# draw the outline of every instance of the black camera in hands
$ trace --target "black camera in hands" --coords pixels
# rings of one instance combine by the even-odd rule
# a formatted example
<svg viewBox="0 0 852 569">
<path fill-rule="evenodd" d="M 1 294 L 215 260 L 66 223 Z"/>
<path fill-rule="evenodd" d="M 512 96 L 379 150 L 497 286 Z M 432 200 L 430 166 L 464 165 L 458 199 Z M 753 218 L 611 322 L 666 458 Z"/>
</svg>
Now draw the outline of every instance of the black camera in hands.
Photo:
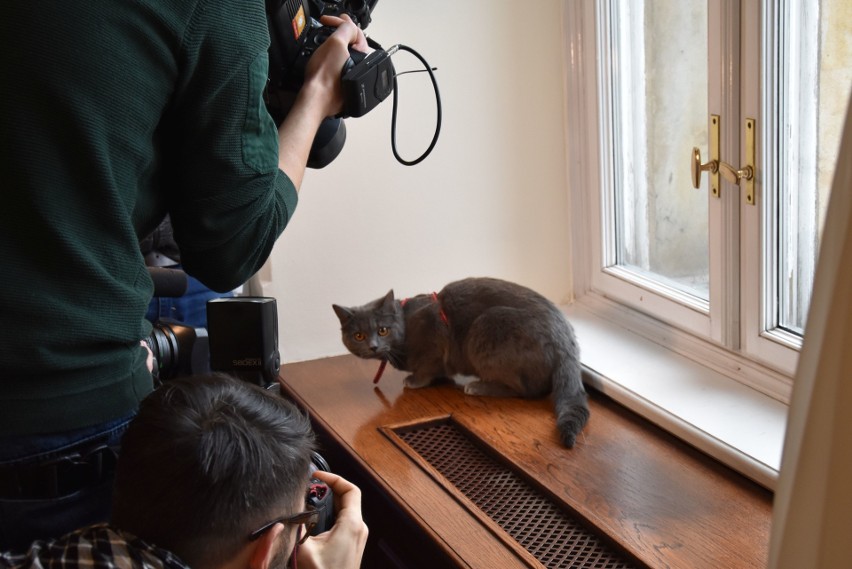
<svg viewBox="0 0 852 569">
<path fill-rule="evenodd" d="M 310 477 L 306 497 L 306 507 L 314 509 L 318 512 L 318 517 L 316 525 L 311 530 L 310 535 L 317 535 L 331 529 L 334 524 L 333 494 L 328 485 L 313 476 L 313 473 L 318 470 L 330 472 L 328 464 L 324 458 L 317 452 L 312 452 L 312 462 L 310 466 Z"/>
<path fill-rule="evenodd" d="M 291 108 L 298 92 L 302 86 L 308 61 L 319 46 L 334 32 L 334 28 L 323 26 L 318 19 L 324 15 L 340 16 L 346 14 L 363 30 L 370 24 L 372 11 L 378 0 L 266 0 L 266 9 L 271 42 L 269 50 L 269 79 L 266 94 L 267 107 L 277 125 L 282 122 Z M 350 58 L 342 70 L 342 85 L 344 96 L 344 109 L 340 116 L 325 119 L 315 137 L 308 163 L 309 168 L 322 168 L 332 161 L 342 149 L 347 134 L 342 118 L 362 116 L 374 108 L 391 94 L 394 88 L 394 71 L 389 54 L 376 43 L 368 40 L 373 52 L 366 54 L 350 49 Z"/>
</svg>

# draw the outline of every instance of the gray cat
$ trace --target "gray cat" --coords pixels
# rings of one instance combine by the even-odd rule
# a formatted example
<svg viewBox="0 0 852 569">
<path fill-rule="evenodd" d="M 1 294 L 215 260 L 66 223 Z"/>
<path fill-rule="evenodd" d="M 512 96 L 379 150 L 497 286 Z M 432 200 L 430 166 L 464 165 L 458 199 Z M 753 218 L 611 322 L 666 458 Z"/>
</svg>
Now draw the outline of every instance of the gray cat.
<svg viewBox="0 0 852 569">
<path fill-rule="evenodd" d="M 343 343 L 351 353 L 362 358 L 383 360 L 375 381 L 377 382 L 386 362 L 400 370 L 412 372 L 403 383 L 410 388 L 425 387 L 437 379 L 459 375 L 476 376 L 476 380 L 464 386 L 465 394 L 487 396 L 537 398 L 552 392 L 558 428 L 564 445 L 571 448 L 589 416 L 586 393 L 582 384 L 578 345 L 572 327 L 554 304 L 536 292 L 520 285 L 492 278 L 470 278 L 448 284 L 439 293 L 425 294 L 397 301 L 392 290 L 383 297 L 360 307 L 332 306 L 341 323 Z"/>
</svg>

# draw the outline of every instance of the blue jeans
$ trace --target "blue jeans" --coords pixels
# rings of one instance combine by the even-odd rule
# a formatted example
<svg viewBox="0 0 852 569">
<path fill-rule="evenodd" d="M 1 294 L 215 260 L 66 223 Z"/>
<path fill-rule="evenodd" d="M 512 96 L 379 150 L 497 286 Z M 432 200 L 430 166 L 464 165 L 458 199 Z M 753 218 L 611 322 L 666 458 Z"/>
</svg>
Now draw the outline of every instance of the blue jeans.
<svg viewBox="0 0 852 569">
<path fill-rule="evenodd" d="M 113 476 L 111 472 L 91 486 L 77 490 L 69 494 L 47 499 L 33 499 L 0 497 L 0 551 L 13 550 L 25 550 L 33 540 L 54 538 L 89 524 L 108 521 L 111 505 Z M 128 416 L 114 421 L 65 433 L 19 437 L 0 438 L 0 468 L 14 465 L 23 467 L 48 462 L 59 457 L 77 452 L 84 454 L 86 450 L 102 445 L 107 445 L 117 453 L 120 446 L 121 439 L 132 417 Z"/>
<path fill-rule="evenodd" d="M 187 275 L 188 286 L 185 294 L 180 297 L 153 297 L 146 314 L 146 319 L 153 323 L 162 318 L 172 319 L 192 327 L 207 328 L 206 302 L 211 299 L 234 296 L 232 292 L 224 293 L 218 293 L 209 289 L 194 277 Z"/>
</svg>

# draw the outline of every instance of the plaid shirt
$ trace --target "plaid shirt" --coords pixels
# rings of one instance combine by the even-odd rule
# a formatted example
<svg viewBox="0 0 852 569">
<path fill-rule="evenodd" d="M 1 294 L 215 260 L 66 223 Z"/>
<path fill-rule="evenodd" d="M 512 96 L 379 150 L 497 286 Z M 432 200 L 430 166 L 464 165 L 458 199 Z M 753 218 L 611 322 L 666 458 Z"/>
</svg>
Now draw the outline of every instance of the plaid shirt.
<svg viewBox="0 0 852 569">
<path fill-rule="evenodd" d="M 50 569 L 54 568 L 73 569 L 77 568 L 96 569 L 190 569 L 178 557 L 167 551 L 150 545 L 132 535 L 120 531 L 105 524 L 100 524 L 81 529 L 55 540 L 35 542 L 26 553 L 0 553 L 0 568 Z"/>
</svg>

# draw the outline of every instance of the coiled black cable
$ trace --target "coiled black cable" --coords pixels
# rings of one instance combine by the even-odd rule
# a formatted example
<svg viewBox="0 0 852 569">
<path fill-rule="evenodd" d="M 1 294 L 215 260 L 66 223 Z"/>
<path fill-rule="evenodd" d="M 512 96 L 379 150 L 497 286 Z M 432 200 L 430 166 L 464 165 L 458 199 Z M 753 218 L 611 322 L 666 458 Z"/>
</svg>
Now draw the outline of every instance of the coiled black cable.
<svg viewBox="0 0 852 569">
<path fill-rule="evenodd" d="M 442 111 L 441 100 L 439 90 L 435 76 L 433 72 L 434 70 L 418 52 L 407 46 L 399 44 L 392 47 L 388 50 L 388 55 L 393 55 L 398 49 L 410 53 L 420 60 L 423 64 L 430 77 L 436 97 L 436 109 L 437 113 L 436 126 L 434 134 L 430 144 L 426 151 L 416 159 L 409 161 L 402 158 L 397 151 L 396 138 L 396 131 L 398 104 L 398 84 L 397 80 L 398 76 L 409 72 L 394 74 L 393 104 L 391 132 L 391 143 L 393 153 L 398 162 L 404 165 L 411 166 L 418 164 L 430 154 L 436 145 L 440 132 L 442 121 Z"/>
</svg>

